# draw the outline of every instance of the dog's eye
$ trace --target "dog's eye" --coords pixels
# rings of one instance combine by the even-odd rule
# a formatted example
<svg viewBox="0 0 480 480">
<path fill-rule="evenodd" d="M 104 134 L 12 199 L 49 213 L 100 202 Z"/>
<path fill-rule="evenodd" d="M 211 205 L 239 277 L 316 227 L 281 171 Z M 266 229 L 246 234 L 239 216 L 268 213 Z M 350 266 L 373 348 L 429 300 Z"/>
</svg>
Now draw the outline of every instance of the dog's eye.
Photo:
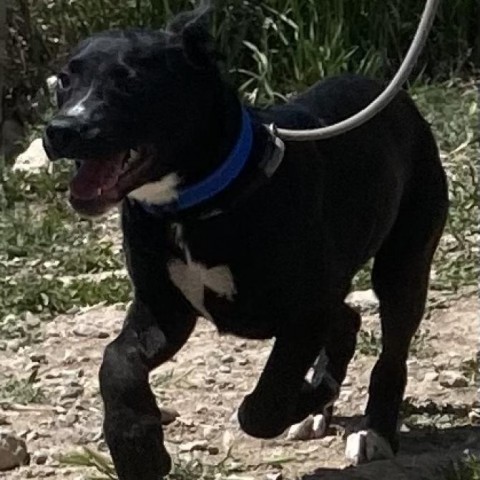
<svg viewBox="0 0 480 480">
<path fill-rule="evenodd" d="M 112 73 L 113 77 L 117 80 L 125 80 L 131 77 L 131 73 L 128 69 L 121 66 L 115 66 L 112 71 Z"/>
<path fill-rule="evenodd" d="M 61 73 L 58 75 L 57 84 L 59 89 L 61 90 L 65 90 L 69 88 L 71 84 L 70 79 L 70 77 L 65 73 Z"/>
<path fill-rule="evenodd" d="M 121 66 L 117 66 L 112 69 L 111 73 L 116 89 L 122 93 L 130 95 L 135 89 L 137 85 L 137 80 L 135 72 L 131 69 Z"/>
</svg>

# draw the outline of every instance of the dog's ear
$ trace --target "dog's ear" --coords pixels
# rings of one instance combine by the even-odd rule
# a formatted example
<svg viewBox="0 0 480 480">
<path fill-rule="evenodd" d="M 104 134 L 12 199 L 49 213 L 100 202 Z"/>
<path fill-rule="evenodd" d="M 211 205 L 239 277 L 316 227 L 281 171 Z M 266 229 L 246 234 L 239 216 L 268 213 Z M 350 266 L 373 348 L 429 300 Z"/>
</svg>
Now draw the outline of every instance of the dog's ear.
<svg viewBox="0 0 480 480">
<path fill-rule="evenodd" d="M 182 13 L 173 18 L 167 26 L 166 30 L 172 37 L 172 42 L 181 44 L 185 53 L 187 60 L 193 65 L 198 68 L 205 68 L 210 66 L 215 63 L 216 56 L 213 37 L 210 33 L 210 26 L 213 9 L 208 1 L 202 1 L 200 5 L 197 9 L 187 12 Z"/>
</svg>

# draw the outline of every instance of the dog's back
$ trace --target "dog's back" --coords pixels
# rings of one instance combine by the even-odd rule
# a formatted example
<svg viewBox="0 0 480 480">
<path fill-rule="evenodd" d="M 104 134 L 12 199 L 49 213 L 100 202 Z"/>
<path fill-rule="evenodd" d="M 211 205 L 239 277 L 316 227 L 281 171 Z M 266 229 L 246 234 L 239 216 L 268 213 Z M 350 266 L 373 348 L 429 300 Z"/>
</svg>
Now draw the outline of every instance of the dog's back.
<svg viewBox="0 0 480 480">
<path fill-rule="evenodd" d="M 437 210 L 443 211 L 444 201 L 445 179 L 436 144 L 429 125 L 420 113 L 407 92 L 402 91 L 382 112 L 361 127 L 334 138 L 315 142 L 311 154 L 322 166 L 311 173 L 322 175 L 322 208 L 318 212 L 322 222 L 329 234 L 343 263 L 356 268 L 376 253 L 391 231 L 400 211 L 428 197 L 438 195 L 440 203 Z M 286 128 L 313 128 L 339 122 L 363 109 L 382 92 L 384 86 L 380 82 L 356 75 L 344 75 L 323 80 L 285 105 L 272 107 L 263 111 L 264 120 Z M 308 163 L 313 159 L 301 154 L 307 148 L 305 143 L 291 143 L 287 149 L 287 163 Z M 432 216 L 436 207 L 432 205 Z"/>
</svg>

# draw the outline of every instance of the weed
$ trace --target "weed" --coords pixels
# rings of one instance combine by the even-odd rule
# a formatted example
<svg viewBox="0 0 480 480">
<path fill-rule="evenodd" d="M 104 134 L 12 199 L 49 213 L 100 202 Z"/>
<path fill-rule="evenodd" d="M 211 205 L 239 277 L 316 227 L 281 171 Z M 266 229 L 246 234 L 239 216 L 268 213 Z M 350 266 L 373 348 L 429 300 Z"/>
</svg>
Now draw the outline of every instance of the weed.
<svg viewBox="0 0 480 480">
<path fill-rule="evenodd" d="M 447 473 L 446 480 L 480 480 L 480 457 L 473 455 L 467 455 L 465 459 L 456 463 L 453 467 L 451 471 Z"/>
<path fill-rule="evenodd" d="M 34 369 L 30 376 L 26 379 L 10 378 L 4 383 L 0 385 L 0 402 L 8 402 L 21 404 L 38 403 L 43 403 L 47 400 L 44 391 L 37 384 L 38 369 Z"/>
<path fill-rule="evenodd" d="M 363 355 L 370 356 L 378 356 L 381 351 L 381 340 L 380 336 L 376 331 L 372 330 L 360 330 L 357 345 L 357 352 Z"/>
<path fill-rule="evenodd" d="M 172 471 L 168 477 L 171 480 L 216 480 L 219 478 L 225 478 L 230 474 L 243 471 L 242 465 L 233 458 L 231 451 L 228 451 L 224 458 L 219 462 L 215 464 L 207 464 L 189 455 L 179 455 L 174 461 Z M 90 480 L 116 480 L 117 478 L 113 465 L 109 457 L 84 447 L 82 451 L 71 453 L 60 457 L 60 463 L 65 465 L 92 468 L 96 473 L 92 476 L 86 477 Z"/>
</svg>

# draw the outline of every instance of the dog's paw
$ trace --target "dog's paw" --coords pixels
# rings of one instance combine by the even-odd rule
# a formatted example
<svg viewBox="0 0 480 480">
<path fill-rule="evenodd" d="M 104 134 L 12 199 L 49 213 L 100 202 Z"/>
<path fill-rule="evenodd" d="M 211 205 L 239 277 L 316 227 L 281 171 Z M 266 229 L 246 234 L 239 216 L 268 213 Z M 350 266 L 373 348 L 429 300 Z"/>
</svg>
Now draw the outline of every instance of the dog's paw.
<svg viewBox="0 0 480 480">
<path fill-rule="evenodd" d="M 118 476 L 123 480 L 160 480 L 168 474 L 171 468 L 171 459 L 164 446 L 160 415 L 134 415 L 127 411 L 110 413 L 105 417 L 104 430 L 105 438 L 110 450 Z"/>
<path fill-rule="evenodd" d="M 373 430 L 367 429 L 369 430 L 363 430 L 350 434 L 347 438 L 345 455 L 347 460 L 353 465 L 357 465 L 377 460 L 390 459 L 394 458 L 394 454 L 389 442 Z"/>
<path fill-rule="evenodd" d="M 311 415 L 301 422 L 291 426 L 288 432 L 287 437 L 288 440 L 307 440 L 323 438 L 327 432 L 328 426 L 328 420 L 323 414 L 318 414 L 313 416 Z"/>
</svg>

